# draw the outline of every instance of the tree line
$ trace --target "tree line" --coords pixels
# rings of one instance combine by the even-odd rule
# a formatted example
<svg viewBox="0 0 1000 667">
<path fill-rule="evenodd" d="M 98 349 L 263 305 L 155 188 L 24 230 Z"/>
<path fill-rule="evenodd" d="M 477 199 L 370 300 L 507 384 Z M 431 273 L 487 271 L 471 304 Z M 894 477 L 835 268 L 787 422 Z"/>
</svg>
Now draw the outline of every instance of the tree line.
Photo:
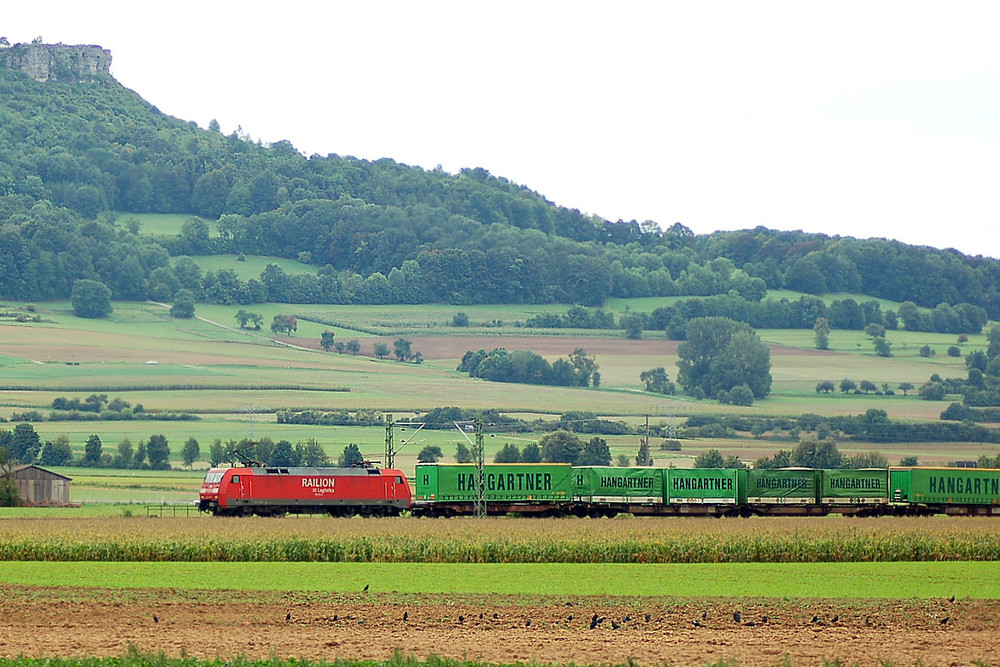
<svg viewBox="0 0 1000 667">
<path fill-rule="evenodd" d="M 206 130 L 163 114 L 111 79 L 85 86 L 54 82 L 38 83 L 16 71 L 0 71 L 0 279 L 0 298 L 24 300 L 67 298 L 76 280 L 93 279 L 106 285 L 115 299 L 172 301 L 180 289 L 188 289 L 196 299 L 221 303 L 295 302 L 302 303 L 577 303 L 597 306 L 609 297 L 734 295 L 756 304 L 768 289 L 784 288 L 812 294 L 855 292 L 932 309 L 941 304 L 972 304 L 1000 317 L 1000 264 L 995 260 L 886 241 L 757 229 L 696 235 L 679 222 L 665 229 L 653 221 L 610 221 L 552 204 L 536 192 L 475 167 L 455 174 L 403 165 L 390 160 L 367 161 L 335 154 L 304 156 L 286 141 L 266 145 L 238 132 L 223 136 L 214 122 Z M 320 266 L 320 274 L 283 276 L 278 271 L 244 283 L 225 270 L 196 275 L 178 258 L 220 252 L 277 255 Z M 154 238 L 140 233 L 141 224 L 127 213 L 176 212 L 195 216 L 178 236 Z M 217 220 L 213 237 L 205 220 Z"/>
<path fill-rule="evenodd" d="M 38 463 L 48 466 L 65 466 L 78 465 L 88 467 L 165 470 L 170 468 L 169 458 L 171 454 L 168 439 L 163 434 L 155 434 L 135 445 L 126 437 L 119 442 L 114 452 L 106 452 L 100 437 L 95 434 L 89 435 L 81 458 L 75 458 L 69 439 L 64 435 L 43 442 L 31 423 L 21 422 L 10 430 L 0 429 L 0 448 L 11 461 L 24 464 Z M 185 462 L 192 448 L 191 441 L 197 449 L 197 442 L 192 438 L 185 445 Z M 199 457 L 196 449 L 192 461 Z"/>
<path fill-rule="evenodd" d="M 510 382 L 543 385 L 593 387 L 600 387 L 600 375 L 597 364 L 593 356 L 589 356 L 584 349 L 578 348 L 571 352 L 568 359 L 560 358 L 551 363 L 539 355 L 527 350 L 517 350 L 510 352 L 503 348 L 496 348 L 489 352 L 482 349 L 474 352 L 470 350 L 464 354 L 457 370 L 478 378 L 496 382 Z"/>
<path fill-rule="evenodd" d="M 773 455 L 759 458 L 752 463 L 754 469 L 776 469 L 794 467 L 821 469 L 846 469 L 887 468 L 889 464 L 885 456 L 879 452 L 874 451 L 848 456 L 841 454 L 833 437 L 818 438 L 814 435 L 809 435 L 802 438 L 793 450 L 780 450 Z M 698 455 L 694 462 L 694 468 L 727 468 L 746 469 L 750 467 L 736 455 L 724 455 L 717 449 L 710 449 Z M 899 465 L 916 466 L 918 461 L 915 457 L 906 457 L 900 461 Z"/>
</svg>

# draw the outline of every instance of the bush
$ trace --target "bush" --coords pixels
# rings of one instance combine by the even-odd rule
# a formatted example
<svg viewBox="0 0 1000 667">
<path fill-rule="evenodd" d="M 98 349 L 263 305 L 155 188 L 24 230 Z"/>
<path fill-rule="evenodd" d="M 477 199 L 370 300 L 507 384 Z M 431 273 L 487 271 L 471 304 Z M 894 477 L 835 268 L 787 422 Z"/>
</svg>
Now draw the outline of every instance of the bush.
<svg viewBox="0 0 1000 667">
<path fill-rule="evenodd" d="M 730 393 L 731 402 L 735 405 L 740 406 L 752 406 L 754 402 L 754 396 L 753 392 L 748 385 L 744 384 L 733 388 Z"/>
<path fill-rule="evenodd" d="M 943 384 L 939 382 L 928 382 L 920 387 L 919 392 L 921 397 L 925 400 L 930 400 L 939 401 L 944 400 L 946 394 L 945 389 Z"/>
</svg>

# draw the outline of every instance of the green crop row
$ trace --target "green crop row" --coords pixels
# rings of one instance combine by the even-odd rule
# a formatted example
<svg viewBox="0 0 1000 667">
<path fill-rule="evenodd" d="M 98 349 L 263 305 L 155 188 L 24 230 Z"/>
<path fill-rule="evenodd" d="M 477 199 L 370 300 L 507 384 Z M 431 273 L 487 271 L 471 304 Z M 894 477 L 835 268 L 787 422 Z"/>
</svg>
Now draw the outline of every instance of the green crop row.
<svg viewBox="0 0 1000 667">
<path fill-rule="evenodd" d="M 1000 561 L 1000 534 L 929 533 L 869 534 L 854 532 L 821 535 L 793 533 L 783 534 L 688 534 L 672 535 L 669 539 L 612 537 L 583 539 L 552 536 L 530 538 L 489 536 L 481 538 L 407 535 L 370 535 L 329 537 L 272 535 L 249 537 L 185 536 L 168 538 L 160 537 L 76 536 L 0 536 L 0 561 L 227 562 L 372 562 L 395 563 L 748 563 L 934 561 Z"/>
<path fill-rule="evenodd" d="M 141 652 L 132 647 L 125 656 L 105 658 L 55 658 L 19 656 L 15 658 L 0 658 L 0 667 L 507 667 L 493 663 L 437 657 L 432 655 L 423 660 L 397 652 L 391 659 L 383 661 L 335 659 L 331 661 L 299 658 L 286 659 L 275 656 L 264 660 L 259 660 L 240 657 L 231 660 L 215 659 L 205 660 L 184 655 L 173 657 L 163 653 Z M 720 661 L 707 667 L 736 667 L 736 662 Z M 636 667 L 636 663 L 630 660 L 620 664 L 620 667 Z M 531 663 L 540 667 L 553 667 L 553 663 Z M 524 663 L 516 663 L 516 667 L 523 667 Z M 888 667 L 892 667 L 891 663 L 881 663 Z M 564 663 L 569 667 L 576 663 Z M 788 667 L 787 659 L 783 664 Z"/>
</svg>

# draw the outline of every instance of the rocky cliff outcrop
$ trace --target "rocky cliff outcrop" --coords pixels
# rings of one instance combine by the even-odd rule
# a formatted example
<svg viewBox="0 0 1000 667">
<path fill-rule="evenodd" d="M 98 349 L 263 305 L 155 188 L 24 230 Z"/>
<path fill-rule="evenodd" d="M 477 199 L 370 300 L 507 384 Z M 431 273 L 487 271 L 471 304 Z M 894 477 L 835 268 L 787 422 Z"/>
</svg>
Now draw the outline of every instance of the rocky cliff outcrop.
<svg viewBox="0 0 1000 667">
<path fill-rule="evenodd" d="M 83 45 L 43 44 L 34 43 L 30 44 L 20 44 L 0 49 L 0 69 L 15 69 L 23 72 L 37 81 L 83 82 L 92 81 L 110 75 L 109 70 L 112 58 L 110 51 L 95 45 Z"/>
</svg>

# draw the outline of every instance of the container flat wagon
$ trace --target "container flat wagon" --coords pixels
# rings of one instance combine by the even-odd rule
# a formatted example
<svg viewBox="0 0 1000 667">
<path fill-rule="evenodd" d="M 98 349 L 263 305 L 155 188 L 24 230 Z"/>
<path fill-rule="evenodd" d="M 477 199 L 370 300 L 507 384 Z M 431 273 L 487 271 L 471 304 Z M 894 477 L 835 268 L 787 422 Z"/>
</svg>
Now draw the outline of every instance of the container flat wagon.
<svg viewBox="0 0 1000 667">
<path fill-rule="evenodd" d="M 573 472 L 575 489 L 571 505 L 567 509 L 575 516 L 608 517 L 623 513 L 642 515 L 664 513 L 664 469 L 640 467 L 575 466 Z"/>
<path fill-rule="evenodd" d="M 1000 516 L 1000 470 L 980 468 L 920 468 L 889 468 L 890 501 L 898 513 L 915 514 L 985 515 Z"/>
<path fill-rule="evenodd" d="M 702 469 L 664 469 L 664 502 L 670 514 L 685 515 L 729 516 L 749 515 L 746 505 L 747 476 L 745 470 L 716 468 Z"/>
<path fill-rule="evenodd" d="M 488 464 L 483 467 L 483 494 L 488 515 L 517 514 L 535 516 L 559 516 L 567 513 L 575 490 L 571 464 L 541 464 Z M 474 464 L 417 464 L 415 477 L 414 514 L 426 516 L 474 515 L 479 485 L 478 471 Z"/>
</svg>

